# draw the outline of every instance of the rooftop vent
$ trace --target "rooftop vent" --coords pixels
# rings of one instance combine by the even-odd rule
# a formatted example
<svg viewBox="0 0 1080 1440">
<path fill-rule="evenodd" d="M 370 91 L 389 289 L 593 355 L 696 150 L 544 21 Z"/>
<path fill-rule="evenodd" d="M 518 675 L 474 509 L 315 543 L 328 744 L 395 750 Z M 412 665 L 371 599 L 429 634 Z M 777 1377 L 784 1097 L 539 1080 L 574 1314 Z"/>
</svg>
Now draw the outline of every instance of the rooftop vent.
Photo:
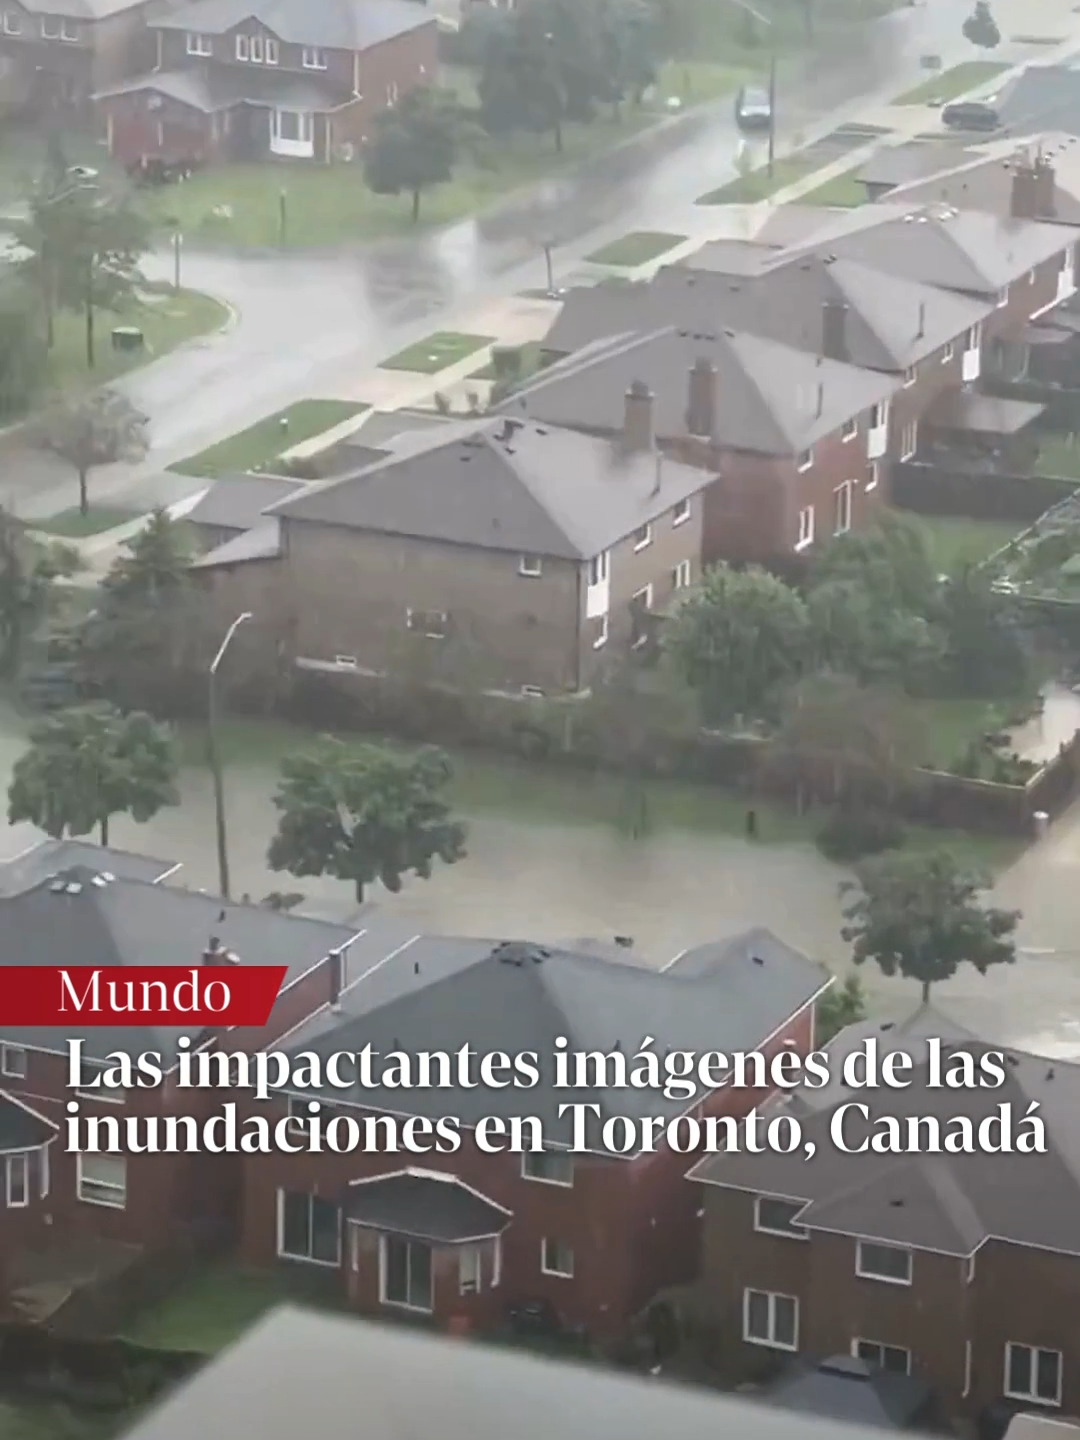
<svg viewBox="0 0 1080 1440">
<path fill-rule="evenodd" d="M 895 1021 L 889 1021 L 881 1024 L 879 1028 L 881 1032 L 886 1032 L 895 1028 Z"/>
<path fill-rule="evenodd" d="M 107 883 L 113 883 L 117 879 L 116 875 L 108 871 L 102 871 L 99 876 Z"/>
<path fill-rule="evenodd" d="M 62 879 L 55 879 L 49 885 L 49 892 L 53 894 L 61 894 L 65 892 L 67 888 L 67 882 Z"/>
<path fill-rule="evenodd" d="M 92 877 L 91 884 L 97 888 L 107 888 L 108 882 L 104 875 L 97 874 Z"/>
<path fill-rule="evenodd" d="M 763 958 L 755 954 L 750 957 L 753 964 L 759 966 L 764 966 L 765 962 Z"/>
<path fill-rule="evenodd" d="M 81 893 L 84 887 L 81 882 L 69 882 L 65 887 L 66 893 L 70 895 L 76 895 Z"/>
<path fill-rule="evenodd" d="M 614 935 L 614 941 L 615 945 L 621 948 L 632 948 L 634 944 L 634 939 L 632 936 L 620 935 Z"/>
</svg>

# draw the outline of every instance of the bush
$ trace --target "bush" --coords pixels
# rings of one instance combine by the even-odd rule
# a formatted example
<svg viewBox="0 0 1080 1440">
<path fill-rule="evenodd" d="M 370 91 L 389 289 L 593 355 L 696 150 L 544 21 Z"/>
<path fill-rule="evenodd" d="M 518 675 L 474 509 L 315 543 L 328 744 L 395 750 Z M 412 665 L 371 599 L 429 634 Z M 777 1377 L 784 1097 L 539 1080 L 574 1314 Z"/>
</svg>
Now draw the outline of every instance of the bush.
<svg viewBox="0 0 1080 1440">
<path fill-rule="evenodd" d="M 904 842 L 904 830 L 899 820 L 889 812 L 869 809 L 841 810 L 835 812 L 817 836 L 818 847 L 826 857 L 838 862 L 846 863 L 901 847 Z"/>
</svg>

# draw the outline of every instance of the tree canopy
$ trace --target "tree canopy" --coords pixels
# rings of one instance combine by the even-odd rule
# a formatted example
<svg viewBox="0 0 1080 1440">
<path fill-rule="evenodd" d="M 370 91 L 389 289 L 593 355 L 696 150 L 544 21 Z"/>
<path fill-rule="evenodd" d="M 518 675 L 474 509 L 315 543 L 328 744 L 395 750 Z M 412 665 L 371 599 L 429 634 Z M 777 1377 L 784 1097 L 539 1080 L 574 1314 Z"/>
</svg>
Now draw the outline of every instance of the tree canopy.
<svg viewBox="0 0 1080 1440">
<path fill-rule="evenodd" d="M 42 544 L 28 534 L 24 525 L 0 507 L 0 675 L 10 676 L 18 669 L 25 640 L 47 616 L 53 585 L 58 578 L 72 576 L 80 567 L 80 556 L 72 547 L 60 544 Z"/>
<path fill-rule="evenodd" d="M 164 807 L 180 803 L 176 787 L 177 764 L 171 733 L 144 713 L 123 714 L 107 704 L 70 708 L 43 719 L 30 732 L 30 747 L 16 762 L 8 795 L 8 823 L 29 821 L 54 838 L 85 835 L 98 828 L 101 844 L 107 844 L 110 817 L 129 813 L 136 822 L 145 823 Z"/>
<path fill-rule="evenodd" d="M 75 469 L 78 479 L 80 513 L 89 512 L 89 474 L 97 467 L 121 461 L 135 462 L 143 458 L 149 447 L 147 418 L 120 392 L 106 388 L 61 401 L 42 418 L 36 432 L 39 445 L 57 455 Z"/>
<path fill-rule="evenodd" d="M 928 1002 L 932 985 L 950 978 L 962 964 L 970 964 L 983 975 L 994 965 L 1015 961 L 1015 933 L 1020 913 L 983 905 L 980 897 L 991 885 L 988 877 L 964 865 L 952 853 L 943 850 L 931 852 L 895 852 L 863 862 L 856 870 L 856 882 L 848 882 L 840 888 L 845 897 L 843 939 L 852 945 L 855 965 L 874 961 L 886 976 L 898 975 L 919 982 L 924 1003 Z"/>
<path fill-rule="evenodd" d="M 274 802 L 280 813 L 278 829 L 268 849 L 269 867 L 297 876 L 328 875 L 353 884 L 358 902 L 364 899 L 365 887 L 378 880 L 391 892 L 399 891 L 406 874 L 430 879 L 435 859 L 451 865 L 465 856 L 465 825 L 452 819 L 444 791 L 452 777 L 452 764 L 444 752 L 429 747 L 408 755 L 372 744 L 352 747 L 327 739 L 315 751 L 286 758 L 281 767 L 282 776 Z"/>
<path fill-rule="evenodd" d="M 395 195 L 405 193 L 412 197 L 412 221 L 419 220 L 422 193 L 426 190 L 451 179 L 463 136 L 464 114 L 455 96 L 451 92 L 418 87 L 376 117 L 372 138 L 364 153 L 364 171 L 366 184 L 374 193 Z"/>
<path fill-rule="evenodd" d="M 964 37 L 978 47 L 988 49 L 996 48 L 1000 43 L 1001 38 L 1000 31 L 993 16 L 988 0 L 976 0 L 975 8 L 962 27 Z"/>
</svg>

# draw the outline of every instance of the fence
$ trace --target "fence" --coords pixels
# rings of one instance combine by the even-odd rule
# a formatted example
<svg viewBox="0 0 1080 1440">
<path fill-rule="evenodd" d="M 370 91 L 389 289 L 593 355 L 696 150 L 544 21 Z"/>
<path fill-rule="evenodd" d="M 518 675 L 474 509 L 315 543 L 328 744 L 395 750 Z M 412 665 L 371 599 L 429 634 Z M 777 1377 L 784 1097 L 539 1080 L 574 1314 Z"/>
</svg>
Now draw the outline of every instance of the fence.
<svg viewBox="0 0 1080 1440">
<path fill-rule="evenodd" d="M 892 501 L 899 508 L 927 515 L 962 517 L 981 520 L 1012 521 L 1028 527 L 1055 505 L 1075 494 L 1079 488 L 1076 480 L 1064 477 L 955 470 L 930 462 L 911 461 L 894 465 L 892 475 Z"/>
</svg>

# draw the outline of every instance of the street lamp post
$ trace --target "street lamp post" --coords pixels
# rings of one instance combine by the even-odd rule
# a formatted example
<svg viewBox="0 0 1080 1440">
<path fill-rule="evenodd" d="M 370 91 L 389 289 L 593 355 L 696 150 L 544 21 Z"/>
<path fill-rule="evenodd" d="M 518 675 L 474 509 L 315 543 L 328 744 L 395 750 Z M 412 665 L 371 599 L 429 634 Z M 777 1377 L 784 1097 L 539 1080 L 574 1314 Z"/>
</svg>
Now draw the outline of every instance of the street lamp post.
<svg viewBox="0 0 1080 1440">
<path fill-rule="evenodd" d="M 554 298 L 555 292 L 552 251 L 555 242 L 549 239 L 544 242 L 542 246 L 545 261 L 546 273 L 546 286 L 548 298 Z"/>
<path fill-rule="evenodd" d="M 217 677 L 220 666 L 239 627 L 252 618 L 251 612 L 241 612 L 230 625 L 208 670 L 208 758 L 212 773 L 214 797 L 216 842 L 220 893 L 224 899 L 230 899 L 230 886 L 223 773 L 217 732 L 218 710 Z"/>
</svg>

